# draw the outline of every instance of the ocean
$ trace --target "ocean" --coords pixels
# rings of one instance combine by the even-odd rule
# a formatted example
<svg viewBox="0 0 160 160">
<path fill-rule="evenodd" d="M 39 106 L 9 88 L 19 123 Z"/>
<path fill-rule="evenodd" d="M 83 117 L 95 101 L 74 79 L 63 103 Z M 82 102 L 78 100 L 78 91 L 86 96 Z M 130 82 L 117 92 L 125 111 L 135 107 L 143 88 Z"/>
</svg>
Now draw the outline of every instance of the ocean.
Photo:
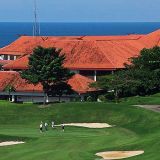
<svg viewBox="0 0 160 160">
<path fill-rule="evenodd" d="M 41 29 L 41 35 L 44 36 L 69 36 L 73 35 L 77 36 L 82 35 L 82 36 L 87 35 L 118 35 L 137 34 L 146 34 L 151 32 L 160 28 L 160 23 L 158 22 L 150 22 L 122 23 L 117 22 L 109 23 L 104 23 L 106 22 L 100 23 L 90 23 L 84 22 L 86 23 L 40 23 Z M 19 22 L 21 23 L 9 22 L 0 22 L 0 47 L 7 45 L 15 40 L 21 35 L 32 35 L 33 33 L 33 23 L 25 23 Z"/>
</svg>

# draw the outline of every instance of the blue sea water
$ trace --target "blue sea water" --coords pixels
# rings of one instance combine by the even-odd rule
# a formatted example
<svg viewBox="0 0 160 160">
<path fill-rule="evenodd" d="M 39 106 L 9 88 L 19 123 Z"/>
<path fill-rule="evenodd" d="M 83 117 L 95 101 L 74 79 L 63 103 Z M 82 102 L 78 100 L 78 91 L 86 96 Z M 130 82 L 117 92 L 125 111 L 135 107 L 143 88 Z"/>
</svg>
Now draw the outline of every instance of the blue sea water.
<svg viewBox="0 0 160 160">
<path fill-rule="evenodd" d="M 136 33 L 137 34 L 146 34 L 151 32 L 160 28 L 160 23 L 152 22 L 154 23 L 150 22 L 124 23 L 118 23 L 120 22 L 114 23 L 110 23 L 106 22 L 108 23 L 40 23 L 41 29 L 41 35 L 46 36 L 53 36 L 57 35 L 58 36 L 79 35 L 123 35 Z M 20 35 L 32 35 L 33 23 L 26 23 L 4 22 L 0 22 L 0 47 L 2 47 L 12 42 L 17 39 Z"/>
</svg>

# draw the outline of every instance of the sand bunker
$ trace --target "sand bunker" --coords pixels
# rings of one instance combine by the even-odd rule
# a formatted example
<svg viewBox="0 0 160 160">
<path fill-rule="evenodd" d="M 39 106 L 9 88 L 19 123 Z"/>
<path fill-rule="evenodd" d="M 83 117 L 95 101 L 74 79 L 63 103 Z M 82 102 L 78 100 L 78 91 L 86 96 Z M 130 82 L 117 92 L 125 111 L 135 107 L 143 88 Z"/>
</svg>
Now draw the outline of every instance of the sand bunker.
<svg viewBox="0 0 160 160">
<path fill-rule="evenodd" d="M 26 142 L 18 141 L 8 141 L 6 142 L 2 142 L 0 143 L 0 147 L 4 146 L 8 146 L 13 145 L 22 144 Z"/>
<path fill-rule="evenodd" d="M 93 128 L 105 128 L 112 127 L 112 126 L 106 123 L 70 123 L 66 124 L 63 125 L 67 126 L 73 126 L 80 127 Z M 58 124 L 57 126 L 59 126 Z"/>
<path fill-rule="evenodd" d="M 96 155 L 101 157 L 105 160 L 111 160 L 120 159 L 127 158 L 139 155 L 144 153 L 144 151 L 110 151 L 106 152 L 101 152 L 96 154 Z"/>
</svg>

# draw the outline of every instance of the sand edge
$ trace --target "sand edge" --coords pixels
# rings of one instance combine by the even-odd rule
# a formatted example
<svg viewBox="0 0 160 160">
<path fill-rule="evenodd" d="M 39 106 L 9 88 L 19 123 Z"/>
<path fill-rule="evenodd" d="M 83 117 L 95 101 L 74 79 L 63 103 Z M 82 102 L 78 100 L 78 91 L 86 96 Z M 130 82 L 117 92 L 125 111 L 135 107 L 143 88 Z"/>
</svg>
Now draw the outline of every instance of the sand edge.
<svg viewBox="0 0 160 160">
<path fill-rule="evenodd" d="M 95 155 L 100 157 L 104 159 L 105 160 L 112 160 L 121 159 L 128 158 L 140 155 L 144 153 L 144 151 L 142 150 L 138 150 L 140 151 L 109 151 L 96 153 Z"/>
</svg>

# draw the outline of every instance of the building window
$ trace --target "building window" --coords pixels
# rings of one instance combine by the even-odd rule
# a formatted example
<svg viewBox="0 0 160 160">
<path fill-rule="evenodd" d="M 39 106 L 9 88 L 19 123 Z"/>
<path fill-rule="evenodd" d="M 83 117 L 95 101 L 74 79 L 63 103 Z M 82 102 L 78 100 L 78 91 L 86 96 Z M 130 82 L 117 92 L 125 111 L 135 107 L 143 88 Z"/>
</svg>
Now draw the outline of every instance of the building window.
<svg viewBox="0 0 160 160">
<path fill-rule="evenodd" d="M 89 78 L 93 79 L 94 81 L 94 71 L 92 70 L 80 70 L 79 73 L 80 74 Z"/>
<path fill-rule="evenodd" d="M 99 70 L 98 72 L 97 70 L 97 76 L 101 76 L 108 75 L 112 73 L 112 71 Z"/>
<path fill-rule="evenodd" d="M 10 60 L 14 60 L 14 55 L 10 55 Z"/>
<path fill-rule="evenodd" d="M 94 71 L 90 70 L 81 70 L 78 72 L 82 75 L 87 76 L 94 76 Z"/>
<path fill-rule="evenodd" d="M 8 60 L 8 55 L 4 55 L 4 60 Z"/>
</svg>

